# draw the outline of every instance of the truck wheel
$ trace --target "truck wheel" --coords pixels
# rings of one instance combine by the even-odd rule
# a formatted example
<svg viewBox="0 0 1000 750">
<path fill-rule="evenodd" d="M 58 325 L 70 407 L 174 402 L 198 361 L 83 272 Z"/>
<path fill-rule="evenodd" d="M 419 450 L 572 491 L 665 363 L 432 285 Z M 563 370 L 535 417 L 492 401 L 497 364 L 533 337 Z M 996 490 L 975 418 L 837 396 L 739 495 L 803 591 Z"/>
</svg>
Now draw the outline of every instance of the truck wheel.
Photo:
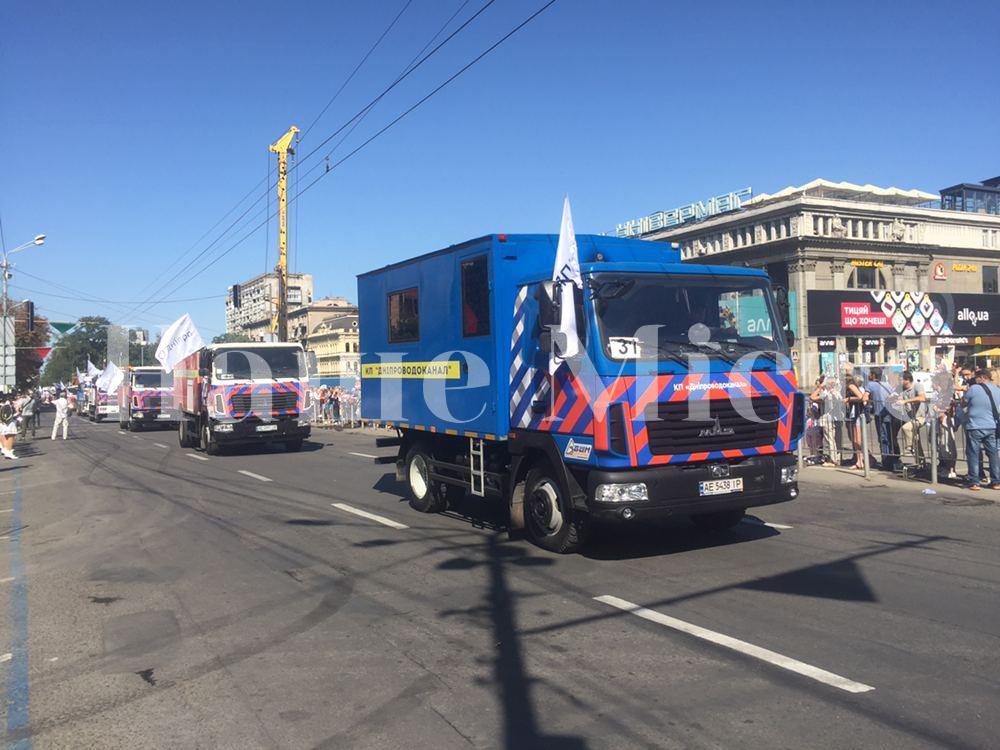
<svg viewBox="0 0 1000 750">
<path fill-rule="evenodd" d="M 420 512 L 429 513 L 438 512 L 446 508 L 446 500 L 440 484 L 429 479 L 431 458 L 423 445 L 417 444 L 408 451 L 405 462 L 405 470 L 409 491 L 409 503 L 412 508 Z"/>
<path fill-rule="evenodd" d="M 201 450 L 208 455 L 214 456 L 219 454 L 219 446 L 217 442 L 212 440 L 209 425 L 207 423 L 202 426 L 201 433 Z"/>
<path fill-rule="evenodd" d="M 194 447 L 194 442 L 192 438 L 192 426 L 191 422 L 185 419 L 181 419 L 178 424 L 178 437 L 180 448 L 190 448 Z"/>
<path fill-rule="evenodd" d="M 695 515 L 691 517 L 692 522 L 703 532 L 712 533 L 717 533 L 729 530 L 741 522 L 745 514 L 745 509 L 738 509 Z"/>
<path fill-rule="evenodd" d="M 558 553 L 574 553 L 586 540 L 588 529 L 586 517 L 574 512 L 552 470 L 546 463 L 529 470 L 525 483 L 524 518 L 526 535 L 537 546 Z"/>
</svg>

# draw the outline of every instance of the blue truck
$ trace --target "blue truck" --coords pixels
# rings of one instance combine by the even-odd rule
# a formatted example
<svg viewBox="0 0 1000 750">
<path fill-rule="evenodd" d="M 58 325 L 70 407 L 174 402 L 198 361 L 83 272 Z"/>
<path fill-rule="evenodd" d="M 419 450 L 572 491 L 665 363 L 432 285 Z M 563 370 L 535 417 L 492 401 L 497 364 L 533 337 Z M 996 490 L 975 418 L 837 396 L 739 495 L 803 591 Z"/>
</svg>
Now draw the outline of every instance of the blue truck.
<svg viewBox="0 0 1000 750">
<path fill-rule="evenodd" d="M 576 235 L 582 288 L 572 285 L 578 344 L 576 356 L 559 358 L 571 350 L 561 326 L 562 283 L 552 281 L 558 236 L 493 234 L 365 273 L 358 276 L 363 419 L 394 427 L 397 435 L 378 439 L 379 445 L 397 447 L 396 476 L 407 484 L 412 508 L 433 513 L 464 494 L 499 500 L 509 509 L 509 526 L 543 548 L 564 553 L 577 549 L 598 522 L 640 522 L 683 514 L 708 531 L 728 528 L 739 522 L 747 508 L 792 500 L 798 493 L 795 449 L 804 429 L 804 405 L 788 355 L 787 303 L 761 270 L 682 263 L 679 250 L 670 244 L 592 235 Z"/>
</svg>

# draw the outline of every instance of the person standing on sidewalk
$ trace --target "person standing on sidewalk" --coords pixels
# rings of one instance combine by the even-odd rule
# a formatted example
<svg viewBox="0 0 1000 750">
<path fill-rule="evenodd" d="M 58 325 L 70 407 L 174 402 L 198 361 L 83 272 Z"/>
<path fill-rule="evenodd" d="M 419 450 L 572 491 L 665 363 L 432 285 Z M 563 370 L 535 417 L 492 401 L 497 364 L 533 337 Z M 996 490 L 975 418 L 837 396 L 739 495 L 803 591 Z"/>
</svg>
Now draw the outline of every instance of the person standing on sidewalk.
<svg viewBox="0 0 1000 750">
<path fill-rule="evenodd" d="M 896 462 L 892 447 L 892 416 L 887 403 L 892 392 L 888 385 L 882 381 L 882 368 L 874 367 L 869 370 L 869 379 L 865 387 L 869 396 L 868 400 L 880 448 L 880 465 L 883 470 L 894 468 Z"/>
<path fill-rule="evenodd" d="M 20 403 L 21 418 L 20 427 L 20 435 L 23 440 L 27 437 L 27 432 L 30 426 L 32 439 L 36 437 L 36 425 L 34 417 L 36 411 L 40 408 L 38 404 L 34 393 L 30 391 L 26 391 Z"/>
<path fill-rule="evenodd" d="M 922 462 L 924 458 L 922 434 L 927 415 L 927 398 L 923 387 L 915 381 L 912 373 L 908 370 L 902 373 L 902 380 L 899 393 L 895 403 L 898 407 L 904 409 L 906 419 L 900 429 L 901 453 L 914 456 L 918 464 Z"/>
<path fill-rule="evenodd" d="M 1000 489 L 1000 465 L 998 465 L 998 451 L 997 432 L 1000 425 L 1000 415 L 997 408 L 1000 403 L 1000 389 L 992 381 L 991 371 L 983 369 L 975 372 L 975 383 L 966 390 L 961 402 L 962 412 L 961 421 L 964 425 L 966 433 L 966 456 L 968 471 L 966 488 L 976 491 L 980 490 L 981 454 L 985 449 L 989 465 L 990 489 Z"/>
<path fill-rule="evenodd" d="M 51 436 L 51 440 L 56 440 L 58 430 L 60 425 L 62 426 L 63 440 L 67 440 L 68 432 L 69 413 L 70 405 L 65 394 L 60 391 L 52 402 L 55 408 L 55 416 Z"/>
</svg>

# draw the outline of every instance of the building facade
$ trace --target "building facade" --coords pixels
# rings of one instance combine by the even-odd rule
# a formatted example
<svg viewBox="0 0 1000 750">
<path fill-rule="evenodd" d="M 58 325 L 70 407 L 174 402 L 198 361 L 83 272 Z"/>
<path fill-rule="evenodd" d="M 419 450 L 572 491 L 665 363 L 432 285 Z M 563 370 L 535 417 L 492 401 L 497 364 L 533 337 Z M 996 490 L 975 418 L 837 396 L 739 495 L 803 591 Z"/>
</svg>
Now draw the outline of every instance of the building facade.
<svg viewBox="0 0 1000 750">
<path fill-rule="evenodd" d="M 985 210 L 993 204 L 977 195 L 962 204 L 974 210 L 941 209 L 944 197 L 921 191 L 815 180 L 805 185 L 752 197 L 735 209 L 646 234 L 643 238 L 677 243 L 686 262 L 745 265 L 765 269 L 775 284 L 788 288 L 796 343 L 793 351 L 802 384 L 810 383 L 821 373 L 836 372 L 843 363 L 879 363 L 928 370 L 943 359 L 964 358 L 1000 342 L 1000 297 L 997 293 L 1000 262 L 1000 215 Z M 957 189 L 985 188 L 989 194 L 990 180 L 980 185 L 959 185 Z"/>
<path fill-rule="evenodd" d="M 360 377 L 360 350 L 358 320 L 358 315 L 356 311 L 351 313 L 332 315 L 318 323 L 309 334 L 306 348 L 316 353 L 318 376 L 323 379 L 341 379 L 345 385 Z"/>
<path fill-rule="evenodd" d="M 276 313 L 279 280 L 277 272 L 267 272 L 239 284 L 239 307 L 234 304 L 234 286 L 227 288 L 226 311 L 226 332 L 232 334 L 243 334 L 255 341 L 267 341 L 272 339 L 272 322 Z M 313 280 L 311 274 L 295 274 L 289 273 L 288 278 L 287 300 L 290 309 L 312 304 L 313 300 Z"/>
<path fill-rule="evenodd" d="M 289 340 L 302 341 L 307 348 L 308 337 L 320 322 L 328 318 L 350 314 L 357 314 L 358 310 L 356 306 L 344 297 L 325 297 L 308 304 L 290 310 L 288 314 L 289 332 Z"/>
</svg>

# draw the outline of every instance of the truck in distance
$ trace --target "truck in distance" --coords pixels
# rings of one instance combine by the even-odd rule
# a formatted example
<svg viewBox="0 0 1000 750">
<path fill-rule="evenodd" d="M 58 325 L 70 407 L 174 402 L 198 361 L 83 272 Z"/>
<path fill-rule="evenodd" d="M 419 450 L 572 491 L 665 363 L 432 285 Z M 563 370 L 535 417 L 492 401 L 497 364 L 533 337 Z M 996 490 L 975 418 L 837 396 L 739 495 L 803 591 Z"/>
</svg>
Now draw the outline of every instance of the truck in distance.
<svg viewBox="0 0 1000 750">
<path fill-rule="evenodd" d="M 156 425 L 176 427 L 176 414 L 173 395 L 173 373 L 165 371 L 157 366 L 139 366 L 128 368 L 118 389 L 119 424 L 122 430 L 137 431 Z"/>
<path fill-rule="evenodd" d="M 181 447 L 199 447 L 209 454 L 216 454 L 223 446 L 272 442 L 282 442 L 287 450 L 298 451 L 310 434 L 311 393 L 309 387 L 307 359 L 301 345 L 296 343 L 233 343 L 208 345 L 184 359 L 173 371 L 174 395 L 178 409 L 178 436 Z"/>
<path fill-rule="evenodd" d="M 560 359 L 571 350 L 560 329 L 562 285 L 551 282 L 558 238 L 550 235 L 490 235 L 360 275 L 358 283 L 361 322 L 362 418 L 396 427 L 397 437 L 379 439 L 379 445 L 397 447 L 396 477 L 407 484 L 411 507 L 426 512 L 441 510 L 457 492 L 498 499 L 507 505 L 510 525 L 544 548 L 564 552 L 578 548 L 596 521 L 638 523 L 675 514 L 688 516 L 706 530 L 725 529 L 739 522 L 747 508 L 790 500 L 798 494 L 795 448 L 804 428 L 804 406 L 788 353 L 787 316 L 762 270 L 682 263 L 679 250 L 669 244 L 577 234 L 582 289 L 572 284 L 579 354 Z"/>
</svg>

